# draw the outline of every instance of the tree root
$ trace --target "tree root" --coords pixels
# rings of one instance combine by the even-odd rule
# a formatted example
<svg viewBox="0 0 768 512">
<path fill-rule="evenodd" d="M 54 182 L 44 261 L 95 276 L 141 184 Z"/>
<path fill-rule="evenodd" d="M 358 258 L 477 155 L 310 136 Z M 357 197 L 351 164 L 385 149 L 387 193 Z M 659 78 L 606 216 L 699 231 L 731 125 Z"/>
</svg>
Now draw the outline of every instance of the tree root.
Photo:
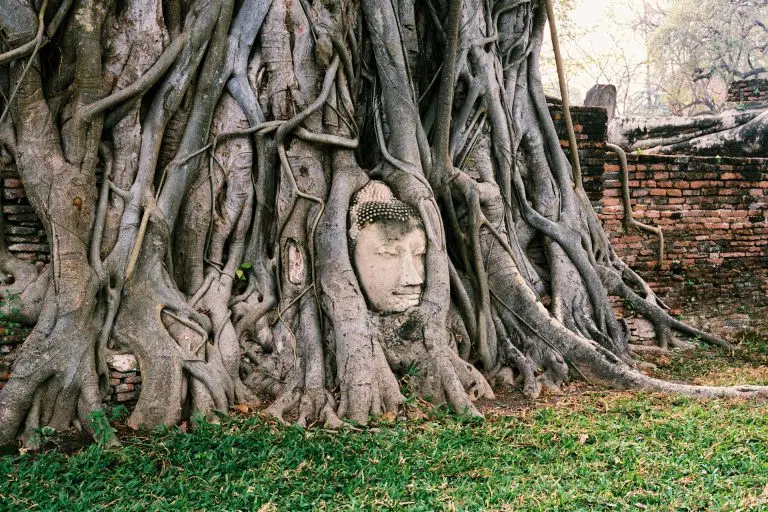
<svg viewBox="0 0 768 512">
<path fill-rule="evenodd" d="M 129 348 L 136 356 L 144 377 L 142 394 L 128 422 L 134 429 L 140 425 L 175 424 L 182 419 L 188 394 L 191 398 L 190 409 L 209 414 L 215 410 L 226 411 L 229 405 L 234 403 L 239 364 L 232 365 L 233 358 L 239 362 L 239 348 L 231 355 L 234 332 L 223 330 L 221 318 L 214 323 L 191 307 L 183 296 L 175 288 L 172 281 L 162 265 L 162 252 L 165 246 L 164 221 L 151 217 L 147 231 L 148 242 L 138 259 L 133 277 L 126 282 L 121 306 L 116 319 L 113 336 L 120 345 Z"/>
<path fill-rule="evenodd" d="M 18 437 L 26 448 L 35 449 L 38 439 L 36 429 L 47 426 L 63 431 L 75 425 L 90 431 L 90 418 L 92 413 L 101 409 L 100 375 L 97 360 L 96 341 L 97 329 L 86 309 L 56 318 L 55 311 L 51 306 L 52 297 L 48 297 L 48 311 L 43 312 L 35 330 L 22 347 L 13 369 L 13 378 L 6 384 L 0 396 L 0 445 L 10 444 Z"/>
<path fill-rule="evenodd" d="M 618 273 L 604 266 L 599 266 L 598 272 L 609 293 L 628 300 L 632 307 L 651 321 L 655 328 L 659 344 L 664 348 L 670 344 L 675 344 L 670 329 L 674 329 L 693 337 L 721 347 L 727 348 L 731 346 L 728 342 L 717 337 L 694 328 L 673 318 L 659 306 L 652 302 L 639 296 L 625 284 Z"/>
</svg>

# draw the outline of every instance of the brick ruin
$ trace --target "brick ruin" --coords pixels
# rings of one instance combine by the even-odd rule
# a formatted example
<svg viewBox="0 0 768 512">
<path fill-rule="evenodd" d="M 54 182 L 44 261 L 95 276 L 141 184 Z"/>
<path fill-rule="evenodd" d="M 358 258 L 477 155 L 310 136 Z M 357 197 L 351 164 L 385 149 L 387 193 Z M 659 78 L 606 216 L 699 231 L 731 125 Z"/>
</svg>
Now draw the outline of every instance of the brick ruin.
<svg viewBox="0 0 768 512">
<path fill-rule="evenodd" d="M 727 97 L 728 103 L 749 106 L 752 104 L 761 104 L 768 103 L 768 79 L 762 78 L 755 78 L 757 79 L 741 80 L 732 82 L 728 88 Z"/>
<path fill-rule="evenodd" d="M 616 252 L 646 279 L 660 296 L 674 307 L 698 300 L 711 300 L 713 296 L 735 298 L 755 306 L 768 305 L 768 159 L 635 155 L 629 155 L 628 167 L 630 192 L 636 221 L 661 226 L 665 234 L 667 255 L 664 266 L 658 267 L 658 243 L 655 237 L 637 230 L 626 232 L 622 224 L 621 187 L 618 159 L 605 149 L 607 115 L 601 107 L 573 107 L 571 111 L 579 146 L 584 186 L 610 237 Z M 45 233 L 26 198 L 22 183 L 13 169 L 0 170 L 6 240 L 10 250 L 20 257 L 43 265 L 50 259 Z M 142 380 L 133 356 L 111 356 L 108 362 L 111 371 L 108 401 L 133 402 L 138 396 Z M 29 329 L 0 327 L 0 389 L 7 379 L 16 348 L 26 337 Z M 761 93 L 749 93 L 743 84 L 733 88 L 734 97 L 760 102 L 768 96 L 768 79 L 756 84 Z M 552 105 L 550 111 L 565 151 L 569 151 L 561 106 Z M 633 335 L 641 339 L 653 337 L 648 325 L 629 319 Z M 749 323 L 736 323 L 736 327 L 751 327 Z"/>
<path fill-rule="evenodd" d="M 571 113 L 579 145 L 584 187 L 600 217 L 618 255 L 652 282 L 659 293 L 672 292 L 674 287 L 663 279 L 693 273 L 700 277 L 709 270 L 715 281 L 702 285 L 723 292 L 738 292 L 739 285 L 768 292 L 768 282 L 764 281 L 768 260 L 768 159 L 676 156 L 628 154 L 628 184 L 635 219 L 643 223 L 660 226 L 664 230 L 666 251 L 665 266 L 658 268 L 658 243 L 655 236 L 640 231 L 624 232 L 621 198 L 621 178 L 617 155 L 605 150 L 606 134 L 605 111 L 598 107 L 571 107 Z M 568 153 L 568 143 L 560 106 L 551 106 L 550 110 L 561 138 L 561 144 Z M 722 279 L 723 272 L 734 270 L 732 279 Z"/>
<path fill-rule="evenodd" d="M 618 254 L 647 281 L 657 294 L 677 313 L 701 310 L 686 320 L 704 329 L 728 336 L 751 330 L 768 329 L 768 169 L 768 159 L 645 155 L 628 155 L 628 182 L 635 221 L 661 227 L 664 232 L 666 256 L 663 267 L 658 266 L 658 239 L 653 235 L 634 229 L 628 232 L 624 229 L 620 170 L 617 155 L 605 151 L 606 134 L 605 113 L 596 107 L 571 107 L 571 113 L 579 146 L 584 186 Z M 627 316 L 634 338 L 649 339 L 654 335 L 649 323 L 624 310 L 621 303 L 615 303 L 619 312 Z M 568 141 L 560 106 L 551 106 L 550 110 L 564 150 L 568 153 Z M 700 304 L 714 304 L 705 314 Z M 761 86 L 768 94 L 768 80 Z M 722 315 L 714 320 L 707 317 Z"/>
<path fill-rule="evenodd" d="M 668 265 L 673 268 L 707 265 L 724 265 L 735 261 L 744 266 L 761 265 L 768 257 L 768 224 L 766 220 L 768 197 L 768 159 L 739 158 L 741 159 L 640 155 L 628 155 L 628 183 L 635 216 L 639 221 L 660 226 L 665 233 Z M 599 211 L 605 227 L 614 239 L 614 248 L 634 269 L 652 270 L 657 268 L 657 254 L 653 237 L 637 234 L 624 234 L 622 229 L 623 211 L 620 198 L 621 192 L 620 169 L 616 155 L 609 155 L 604 168 L 602 197 L 595 205 Z"/>
</svg>

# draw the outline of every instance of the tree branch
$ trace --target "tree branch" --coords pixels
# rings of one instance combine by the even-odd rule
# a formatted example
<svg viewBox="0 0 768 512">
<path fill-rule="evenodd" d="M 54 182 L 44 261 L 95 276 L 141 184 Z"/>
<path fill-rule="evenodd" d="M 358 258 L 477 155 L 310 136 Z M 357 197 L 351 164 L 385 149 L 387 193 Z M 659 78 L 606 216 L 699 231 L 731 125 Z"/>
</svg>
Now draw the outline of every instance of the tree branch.
<svg viewBox="0 0 768 512">
<path fill-rule="evenodd" d="M 171 66 L 187 42 L 189 38 L 187 34 L 183 34 L 172 42 L 149 70 L 132 84 L 102 99 L 87 105 L 78 111 L 75 116 L 84 122 L 89 120 L 96 115 L 114 107 L 127 100 L 137 95 L 142 94 L 158 81 Z"/>
</svg>

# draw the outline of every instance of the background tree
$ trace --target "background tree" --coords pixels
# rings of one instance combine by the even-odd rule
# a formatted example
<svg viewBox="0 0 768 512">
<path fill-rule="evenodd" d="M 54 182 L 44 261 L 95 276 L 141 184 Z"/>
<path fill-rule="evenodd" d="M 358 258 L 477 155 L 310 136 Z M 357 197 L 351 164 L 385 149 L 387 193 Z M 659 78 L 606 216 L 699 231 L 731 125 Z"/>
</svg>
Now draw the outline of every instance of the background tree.
<svg viewBox="0 0 768 512">
<path fill-rule="evenodd" d="M 649 63 L 645 53 L 637 51 L 637 47 L 646 39 L 645 35 L 649 29 L 641 20 L 653 19 L 654 7 L 637 11 L 637 3 L 623 0 L 596 3 L 573 0 L 567 2 L 557 2 L 555 12 L 563 56 L 563 66 L 569 78 L 572 104 L 580 104 L 587 90 L 595 84 L 613 84 L 617 89 L 617 101 L 618 113 L 626 115 L 648 110 L 645 85 Z M 548 95 L 559 97 L 558 82 L 550 39 L 546 37 L 542 53 L 542 72 L 544 88 Z M 592 23 L 581 21 L 577 23 L 574 17 L 593 19 Z"/>
<path fill-rule="evenodd" d="M 728 85 L 734 80 L 758 77 L 768 72 L 768 3 L 733 0 L 714 0 L 692 1 L 686 0 L 672 3 L 656 21 L 648 20 L 652 29 L 650 39 L 651 59 L 654 78 L 672 114 L 677 115 L 688 115 L 719 112 L 725 105 Z"/>
<path fill-rule="evenodd" d="M 648 89 L 649 98 L 654 97 L 676 117 L 622 117 L 614 119 L 609 129 L 609 140 L 627 150 L 641 150 L 669 154 L 749 156 L 763 157 L 768 155 L 768 111 L 760 105 L 733 105 L 725 111 L 728 86 L 732 81 L 763 76 L 768 69 L 768 32 L 764 22 L 768 17 L 768 3 L 760 1 L 707 0 L 700 2 L 677 2 L 667 8 L 652 9 L 650 15 L 640 20 L 651 35 L 652 59 L 650 69 L 658 85 Z"/>
<path fill-rule="evenodd" d="M 129 425 L 174 424 L 194 411 L 209 413 L 263 394 L 272 401 L 267 411 L 277 417 L 332 426 L 395 410 L 403 400 L 396 377 L 411 373 L 414 392 L 464 414 L 478 414 L 472 399 L 493 395 L 488 380 L 519 384 L 526 396 L 537 396 L 543 386 L 558 388 L 572 370 L 591 380 L 616 387 L 680 392 L 700 396 L 765 395 L 763 387 L 695 387 L 652 379 L 637 370 L 629 354 L 628 331 L 612 311 L 607 294 L 621 295 L 654 322 L 661 345 L 678 343 L 671 329 L 722 342 L 670 318 L 647 285 L 616 257 L 578 180 L 575 184 L 547 110 L 538 66 L 547 12 L 537 0 L 478 1 L 230 0 L 65 0 L 36 4 L 25 0 L 0 0 L 0 25 L 6 41 L 2 56 L 4 145 L 13 158 L 51 245 L 51 264 L 41 273 L 3 251 L 2 267 L 23 299 L 22 318 L 36 323 L 0 396 L 0 443 L 25 440 L 39 427 L 88 426 L 108 382 L 104 355 L 111 350 L 131 351 L 138 357 L 144 385 Z M 384 316 L 369 310 L 349 255 L 348 214 L 351 197 L 374 177 L 383 181 L 420 216 L 426 235 L 426 280 L 420 304 L 402 313 Z"/>
<path fill-rule="evenodd" d="M 674 115 L 682 116 L 720 112 L 725 104 L 727 87 L 732 80 L 764 76 L 768 54 L 768 33 L 765 29 L 768 5 L 762 1 L 716 0 L 671 2 L 662 0 L 584 2 L 574 0 L 557 3 L 556 15 L 561 26 L 560 35 L 566 69 L 579 95 L 596 83 L 611 83 L 617 87 L 618 114 L 623 115 L 640 115 L 649 116 Z M 551 53 L 546 46 L 542 58 L 544 84 L 548 94 L 557 95 L 557 82 Z"/>
</svg>

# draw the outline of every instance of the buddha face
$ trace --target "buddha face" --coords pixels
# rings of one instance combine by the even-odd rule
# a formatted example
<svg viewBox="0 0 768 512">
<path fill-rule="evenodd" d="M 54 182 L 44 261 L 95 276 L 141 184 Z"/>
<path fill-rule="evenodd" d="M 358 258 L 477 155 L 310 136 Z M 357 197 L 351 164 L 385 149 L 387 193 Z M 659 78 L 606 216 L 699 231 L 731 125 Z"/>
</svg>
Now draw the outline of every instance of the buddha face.
<svg viewBox="0 0 768 512">
<path fill-rule="evenodd" d="M 426 252 L 426 238 L 424 230 L 418 221 L 411 219 L 405 222 L 381 221 L 368 224 L 358 234 L 354 249 L 354 259 L 359 281 L 371 307 L 380 313 L 394 313 L 401 312 L 420 303 L 424 279 L 424 260 Z"/>
</svg>

